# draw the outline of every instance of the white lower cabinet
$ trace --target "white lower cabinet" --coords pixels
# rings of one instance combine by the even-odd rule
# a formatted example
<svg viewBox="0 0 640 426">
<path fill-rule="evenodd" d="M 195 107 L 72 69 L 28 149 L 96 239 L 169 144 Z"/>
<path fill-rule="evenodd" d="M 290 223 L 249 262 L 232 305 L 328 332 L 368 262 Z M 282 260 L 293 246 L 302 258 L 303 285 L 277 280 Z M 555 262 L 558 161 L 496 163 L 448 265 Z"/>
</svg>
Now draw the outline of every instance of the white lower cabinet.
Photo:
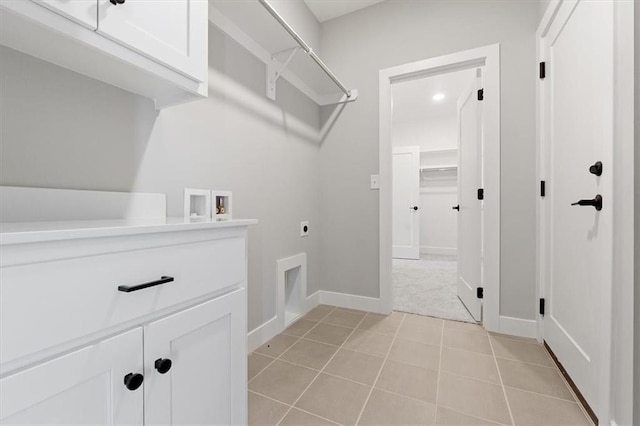
<svg viewBox="0 0 640 426">
<path fill-rule="evenodd" d="M 65 0 L 32 0 L 32 1 L 49 9 L 67 18 L 92 30 L 97 30 L 97 21 L 98 1 L 96 0 L 73 1 Z"/>
<path fill-rule="evenodd" d="M 135 385 L 143 373 L 142 339 L 142 327 L 130 331 L 62 356 L 0 379 L 0 424 L 7 425 L 44 424 L 75 425 L 113 425 L 118 424 L 143 425 L 143 387 L 129 391 L 124 382 L 126 376 L 132 382 L 129 386 Z"/>
<path fill-rule="evenodd" d="M 245 295 L 243 289 L 152 323 L 145 327 L 144 333 L 145 395 L 145 420 L 146 424 L 179 425 L 191 424 L 208 425 L 246 424 L 246 365 L 244 360 L 246 352 L 246 321 L 243 308 Z"/>
<path fill-rule="evenodd" d="M 135 227 L 135 234 L 117 235 L 123 228 L 115 226 L 115 231 L 89 228 L 90 233 L 101 231 L 100 235 L 61 234 L 61 240 L 45 240 L 52 235 L 43 233 L 43 241 L 21 241 L 18 234 L 0 233 L 0 382 L 0 425 L 238 425 L 247 423 L 247 376 L 246 223 L 238 222 L 195 224 L 201 229 L 163 228 L 149 233 L 149 226 Z"/>
<path fill-rule="evenodd" d="M 246 424 L 246 337 L 245 290 L 241 289 L 71 353 L 40 364 L 0 380 L 0 425 L 42 424 L 87 425 L 185 425 L 189 424 L 212 425 Z"/>
</svg>

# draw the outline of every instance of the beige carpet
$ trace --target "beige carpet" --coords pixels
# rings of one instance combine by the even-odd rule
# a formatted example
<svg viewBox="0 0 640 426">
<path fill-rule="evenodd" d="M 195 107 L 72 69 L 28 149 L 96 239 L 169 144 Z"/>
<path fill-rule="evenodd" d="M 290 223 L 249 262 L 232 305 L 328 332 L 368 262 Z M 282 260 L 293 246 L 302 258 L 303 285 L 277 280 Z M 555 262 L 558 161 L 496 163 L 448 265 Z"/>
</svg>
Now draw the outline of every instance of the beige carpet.
<svg viewBox="0 0 640 426">
<path fill-rule="evenodd" d="M 458 297 L 456 287 L 457 263 L 455 256 L 423 255 L 420 260 L 393 259 L 393 309 L 397 311 L 467 322 L 475 322 Z"/>
</svg>

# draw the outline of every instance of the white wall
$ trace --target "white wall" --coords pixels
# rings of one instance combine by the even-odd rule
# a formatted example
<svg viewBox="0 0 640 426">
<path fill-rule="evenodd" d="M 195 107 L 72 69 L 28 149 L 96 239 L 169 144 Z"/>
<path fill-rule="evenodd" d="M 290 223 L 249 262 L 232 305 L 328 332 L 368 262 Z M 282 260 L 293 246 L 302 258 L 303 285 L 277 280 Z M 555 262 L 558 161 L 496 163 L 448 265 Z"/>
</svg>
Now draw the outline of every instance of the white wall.
<svg viewBox="0 0 640 426">
<path fill-rule="evenodd" d="M 421 151 L 435 150 L 457 148 L 457 115 L 447 115 L 438 117 L 425 117 L 421 119 L 406 121 L 394 116 L 393 121 L 393 146 L 410 146 L 415 145 L 420 146 Z"/>
<path fill-rule="evenodd" d="M 210 26 L 210 91 L 208 99 L 156 112 L 151 101 L 0 46 L 0 184 L 98 190 L 156 192 L 168 194 L 168 214 L 181 217 L 184 187 L 232 190 L 234 194 L 234 216 L 241 218 L 257 218 L 260 222 L 249 230 L 249 328 L 253 329 L 274 316 L 276 307 L 276 260 L 302 252 L 308 255 L 308 288 L 310 294 L 319 289 L 319 145 L 315 139 L 319 126 L 319 108 L 280 78 L 276 104 L 265 98 L 264 66 L 251 55 Z M 310 237 L 299 238 L 299 222 L 309 219 L 311 230 Z"/>
<path fill-rule="evenodd" d="M 640 7 L 635 3 L 634 13 L 635 17 L 635 23 L 634 27 L 635 33 L 634 42 L 635 58 L 635 78 L 634 82 L 635 86 L 635 103 L 634 107 L 635 119 L 634 123 L 635 127 L 634 133 L 635 143 L 635 188 L 634 192 L 635 212 L 634 237 L 635 265 L 634 277 L 635 285 L 634 291 L 635 297 L 635 306 L 634 311 L 635 315 L 634 326 L 635 337 L 634 352 L 634 399 L 633 404 L 634 408 L 633 419 L 635 424 L 640 423 L 640 213 L 640 173 L 638 169 L 640 164 L 640 130 L 639 126 L 640 120 Z"/>
<path fill-rule="evenodd" d="M 420 252 L 426 254 L 444 254 L 453 255 L 457 254 L 457 217 L 456 212 L 450 208 L 457 204 L 457 173 L 448 171 L 442 172 L 421 173 L 420 192 Z M 457 148 L 457 116 L 451 114 L 443 116 L 426 116 L 421 119 L 404 120 L 401 116 L 394 114 L 393 118 L 392 137 L 393 146 L 419 146 L 421 151 L 428 151 Z M 457 164 L 458 160 L 456 153 L 447 153 L 447 155 L 430 154 L 421 152 L 421 165 L 448 164 Z"/>
<path fill-rule="evenodd" d="M 379 70 L 423 59 L 496 43 L 501 43 L 501 137 L 501 192 L 501 314 L 517 318 L 535 319 L 535 199 L 537 188 L 535 180 L 535 50 L 535 32 L 538 22 L 538 1 L 463 2 L 437 1 L 413 2 L 388 1 L 324 23 L 321 43 L 325 60 L 347 85 L 359 89 L 360 99 L 342 112 L 341 118 L 321 148 L 322 233 L 322 256 L 323 284 L 325 289 L 378 298 L 379 281 L 378 270 L 378 192 L 368 190 L 369 175 L 378 172 L 378 94 Z"/>
</svg>

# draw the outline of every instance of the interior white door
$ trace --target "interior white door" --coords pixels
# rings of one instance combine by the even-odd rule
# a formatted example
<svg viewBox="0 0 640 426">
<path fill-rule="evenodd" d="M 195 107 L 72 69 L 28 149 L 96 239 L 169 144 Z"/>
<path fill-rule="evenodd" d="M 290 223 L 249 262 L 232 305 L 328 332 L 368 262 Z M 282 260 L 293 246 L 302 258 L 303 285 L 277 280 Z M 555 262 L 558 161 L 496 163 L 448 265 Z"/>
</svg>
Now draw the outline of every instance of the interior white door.
<svg viewBox="0 0 640 426">
<path fill-rule="evenodd" d="M 393 178 L 392 219 L 392 254 L 393 258 L 419 259 L 420 243 L 420 150 L 418 146 L 393 147 L 392 174 Z"/>
<path fill-rule="evenodd" d="M 128 374 L 143 374 L 142 327 L 133 330 L 6 377 L 0 380 L 0 425 L 11 425 L 55 424 L 62 425 L 143 425 L 143 389 L 141 385 L 136 389 L 130 391 L 123 382 Z"/>
<path fill-rule="evenodd" d="M 548 191 L 543 203 L 545 211 L 548 247 L 547 257 L 546 314 L 544 318 L 544 338 L 596 414 L 606 422 L 609 393 L 609 342 L 611 318 L 612 258 L 613 76 L 613 19 L 614 1 L 564 1 L 552 23 L 548 36 L 543 40 L 548 61 L 546 77 L 542 82 L 546 115 L 543 129 L 548 138 L 547 153 Z M 579 200 L 595 199 L 602 196 L 602 210 L 588 205 L 571 205 Z M 589 168 L 598 161 L 603 165 L 601 176 L 597 176 L 597 170 Z"/>
<path fill-rule="evenodd" d="M 478 99 L 477 90 L 480 86 L 479 79 L 474 79 L 469 88 L 458 100 L 458 145 L 459 153 L 458 176 L 458 205 L 453 207 L 458 210 L 458 256 L 457 291 L 458 296 L 476 321 L 482 321 L 482 307 L 481 300 L 477 296 L 477 289 L 482 286 L 482 211 L 481 207 L 482 203 L 478 198 L 478 190 L 482 185 L 481 157 L 482 153 L 482 112 L 481 103 Z"/>
<path fill-rule="evenodd" d="M 246 292 L 242 289 L 149 324 L 144 330 L 145 354 L 145 423 L 156 425 L 235 425 L 246 424 L 247 401 L 246 390 L 247 371 L 246 344 Z"/>
<path fill-rule="evenodd" d="M 146 56 L 162 63 L 199 81 L 205 81 L 207 70 L 208 4 L 206 0 L 165 0 L 161 1 L 113 0 L 116 4 L 112 4 L 110 0 L 99 0 L 98 23 L 97 32 Z"/>
<path fill-rule="evenodd" d="M 68 18 L 92 30 L 97 29 L 98 7 L 98 0 L 71 1 L 67 0 L 32 0 L 32 1 Z"/>
</svg>

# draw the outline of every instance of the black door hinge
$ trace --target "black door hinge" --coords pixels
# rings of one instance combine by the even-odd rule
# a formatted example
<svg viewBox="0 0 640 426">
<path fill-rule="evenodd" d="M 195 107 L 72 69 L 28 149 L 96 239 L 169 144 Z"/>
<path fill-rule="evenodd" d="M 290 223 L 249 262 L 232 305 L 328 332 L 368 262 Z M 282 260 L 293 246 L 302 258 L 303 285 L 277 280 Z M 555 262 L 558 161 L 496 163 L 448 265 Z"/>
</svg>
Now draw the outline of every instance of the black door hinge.
<svg viewBox="0 0 640 426">
<path fill-rule="evenodd" d="M 540 315 L 544 316 L 545 314 L 545 300 L 544 298 L 540 298 L 539 305 L 539 311 Z"/>
<path fill-rule="evenodd" d="M 477 97 L 478 101 L 483 101 L 484 97 L 484 89 L 479 89 L 477 92 Z"/>
<path fill-rule="evenodd" d="M 477 199 L 479 200 L 483 200 L 484 198 L 484 190 L 483 188 L 479 188 L 477 191 Z"/>
<path fill-rule="evenodd" d="M 478 287 L 477 290 L 477 298 L 479 299 L 483 299 L 484 293 L 484 289 L 482 287 Z"/>
<path fill-rule="evenodd" d="M 546 195 L 546 181 L 542 180 L 540 183 L 540 195 L 541 197 L 545 197 Z"/>
<path fill-rule="evenodd" d="M 546 63 L 544 62 L 540 62 L 539 65 L 539 77 L 540 79 L 544 79 L 546 76 Z"/>
</svg>

